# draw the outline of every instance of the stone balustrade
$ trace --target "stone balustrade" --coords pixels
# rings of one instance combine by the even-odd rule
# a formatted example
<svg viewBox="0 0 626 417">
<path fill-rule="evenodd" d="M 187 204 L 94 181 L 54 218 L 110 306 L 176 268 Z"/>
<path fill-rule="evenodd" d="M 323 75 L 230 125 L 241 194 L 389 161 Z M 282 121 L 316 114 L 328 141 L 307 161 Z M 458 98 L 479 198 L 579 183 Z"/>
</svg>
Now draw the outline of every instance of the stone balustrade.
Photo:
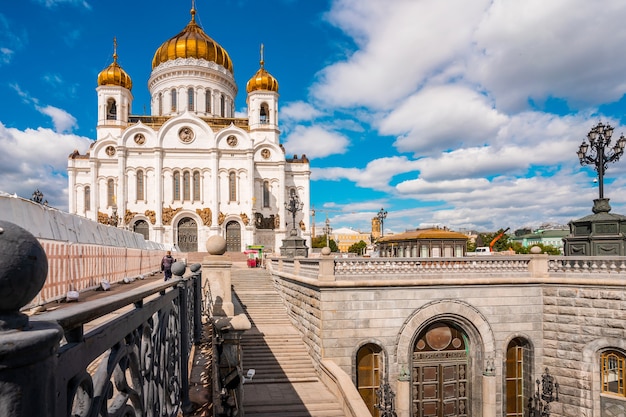
<svg viewBox="0 0 626 417">
<path fill-rule="evenodd" d="M 318 258 L 268 258 L 268 267 L 277 272 L 292 274 L 301 278 L 318 279 L 325 281 L 376 280 L 384 279 L 388 280 L 424 277 L 441 277 L 449 280 L 455 277 L 503 277 L 532 278 L 567 277 L 591 275 L 595 276 L 606 274 L 611 277 L 617 274 L 626 275 L 626 257 L 610 257 L 527 255 L 513 255 L 509 256 L 436 258 L 334 258 L 329 256 Z"/>
</svg>

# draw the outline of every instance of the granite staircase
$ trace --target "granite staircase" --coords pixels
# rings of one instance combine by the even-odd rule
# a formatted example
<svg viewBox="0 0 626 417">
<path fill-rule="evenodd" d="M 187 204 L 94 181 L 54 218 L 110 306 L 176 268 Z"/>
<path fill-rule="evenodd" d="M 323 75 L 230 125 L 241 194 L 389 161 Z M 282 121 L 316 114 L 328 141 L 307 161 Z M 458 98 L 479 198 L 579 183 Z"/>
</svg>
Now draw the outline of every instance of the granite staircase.
<svg viewBox="0 0 626 417">
<path fill-rule="evenodd" d="M 244 376 L 249 369 L 255 369 L 255 376 L 244 384 L 244 410 L 246 417 L 341 417 L 345 416 L 337 399 L 318 378 L 311 359 L 297 329 L 292 325 L 281 299 L 275 289 L 269 272 L 260 268 L 247 268 L 234 266 L 232 270 L 232 283 L 236 299 L 252 324 L 252 328 L 243 334 L 242 341 Z"/>
</svg>

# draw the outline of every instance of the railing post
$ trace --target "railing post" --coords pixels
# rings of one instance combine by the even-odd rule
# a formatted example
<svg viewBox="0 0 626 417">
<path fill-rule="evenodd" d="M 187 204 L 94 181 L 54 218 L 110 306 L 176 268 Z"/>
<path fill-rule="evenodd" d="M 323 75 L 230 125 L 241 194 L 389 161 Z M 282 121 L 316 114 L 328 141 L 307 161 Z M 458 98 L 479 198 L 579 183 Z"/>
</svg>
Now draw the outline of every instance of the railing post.
<svg viewBox="0 0 626 417">
<path fill-rule="evenodd" d="M 202 278 L 201 263 L 191 264 L 190 269 L 193 273 L 192 277 L 192 281 L 194 288 L 193 295 L 194 293 L 194 344 L 198 344 L 202 338 L 202 313 L 203 315 L 202 306 Z"/>
<path fill-rule="evenodd" d="M 331 255 L 330 247 L 323 248 L 321 253 L 322 255 L 319 261 L 319 275 L 318 279 L 321 281 L 335 281 L 335 273 L 334 269 L 335 265 L 334 259 Z"/>
<path fill-rule="evenodd" d="M 202 263 L 202 272 L 210 289 L 210 295 L 212 299 L 208 303 L 211 307 L 213 316 L 234 316 L 234 306 L 232 302 L 231 275 L 232 262 L 227 260 L 222 256 L 225 251 L 225 240 L 219 236 L 212 236 L 207 242 L 207 247 L 209 255 L 205 256 Z"/>
<path fill-rule="evenodd" d="M 19 417 L 35 416 L 54 417 L 55 403 L 58 391 L 67 387 L 56 387 L 54 375 L 57 349 L 63 334 L 62 328 L 55 323 L 41 322 L 30 323 L 28 317 L 20 312 L 21 308 L 26 305 L 38 294 L 46 279 L 48 268 L 47 258 L 43 249 L 35 237 L 24 229 L 5 221 L 0 221 L 0 409 L 0 415 Z"/>
<path fill-rule="evenodd" d="M 180 323 L 181 369 L 181 406 L 183 410 L 191 410 L 191 402 L 189 396 L 189 357 L 191 349 L 189 322 L 189 306 L 188 287 L 193 283 L 182 281 L 178 285 L 179 297 L 180 319 Z M 172 265 L 172 274 L 181 279 L 187 266 L 182 262 L 177 262 Z"/>
</svg>

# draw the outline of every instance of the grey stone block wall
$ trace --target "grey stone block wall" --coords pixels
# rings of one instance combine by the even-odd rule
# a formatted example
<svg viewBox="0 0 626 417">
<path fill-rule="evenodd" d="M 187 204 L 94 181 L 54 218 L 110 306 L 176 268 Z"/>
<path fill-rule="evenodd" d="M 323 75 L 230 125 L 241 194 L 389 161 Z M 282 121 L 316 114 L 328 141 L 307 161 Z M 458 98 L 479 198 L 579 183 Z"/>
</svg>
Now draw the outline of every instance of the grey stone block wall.
<svg viewBox="0 0 626 417">
<path fill-rule="evenodd" d="M 502 388 L 504 384 L 502 369 L 507 345 L 514 337 L 524 337 L 532 343 L 535 357 L 540 358 L 543 351 L 543 313 L 542 290 L 539 285 L 499 285 L 422 287 L 418 286 L 388 287 L 381 281 L 380 286 L 362 287 L 356 284 L 350 287 L 339 288 L 331 286 L 314 287 L 275 275 L 274 280 L 283 297 L 292 320 L 301 332 L 316 363 L 323 358 L 332 360 L 354 379 L 355 375 L 355 360 L 357 349 L 367 343 L 376 343 L 384 348 L 389 380 L 394 385 L 402 372 L 407 371 L 410 345 L 404 346 L 405 352 L 398 349 L 400 339 L 410 333 L 411 321 L 424 307 L 443 302 L 473 310 L 476 317 L 482 316 L 484 323 L 472 323 L 473 316 L 467 319 L 466 326 L 476 326 L 475 331 L 467 334 L 485 333 L 488 340 L 471 340 L 473 345 L 492 346 L 489 351 L 473 355 L 477 390 L 482 375 L 483 363 L 487 357 L 492 358 L 496 368 L 496 405 L 498 416 L 502 413 Z M 431 318 L 457 319 L 457 312 L 441 311 L 439 315 Z M 536 359 L 536 370 L 540 373 L 542 368 L 541 359 Z"/>
<path fill-rule="evenodd" d="M 544 296 L 544 351 L 543 362 L 549 368 L 560 384 L 560 401 L 554 405 L 554 412 L 563 415 L 572 415 L 587 416 L 600 415 L 601 403 L 601 390 L 599 352 L 607 348 L 626 348 L 626 295 L 622 287 L 586 286 L 582 287 L 566 286 L 545 286 L 543 290 Z M 607 402 L 615 407 L 621 407 L 622 412 L 626 407 L 626 402 L 619 400 L 615 401 L 609 397 Z"/>
</svg>

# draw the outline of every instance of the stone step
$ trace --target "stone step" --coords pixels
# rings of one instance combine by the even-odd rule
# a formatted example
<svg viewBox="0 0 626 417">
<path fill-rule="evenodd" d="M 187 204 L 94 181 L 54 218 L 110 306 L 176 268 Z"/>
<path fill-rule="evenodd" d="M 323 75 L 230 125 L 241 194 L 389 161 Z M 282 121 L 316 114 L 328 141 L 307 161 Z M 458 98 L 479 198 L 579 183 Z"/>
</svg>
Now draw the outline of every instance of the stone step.
<svg viewBox="0 0 626 417">
<path fill-rule="evenodd" d="M 254 367 L 256 373 L 253 380 L 244 383 L 244 409 L 246 417 L 344 417 L 344 414 L 334 394 L 329 391 L 319 379 L 306 346 L 300 334 L 293 325 L 281 298 L 274 287 L 272 278 L 268 271 L 261 268 L 232 268 L 232 284 L 235 296 L 251 322 L 252 328 L 242 335 L 241 344 L 243 353 L 242 364 L 244 372 Z"/>
</svg>

